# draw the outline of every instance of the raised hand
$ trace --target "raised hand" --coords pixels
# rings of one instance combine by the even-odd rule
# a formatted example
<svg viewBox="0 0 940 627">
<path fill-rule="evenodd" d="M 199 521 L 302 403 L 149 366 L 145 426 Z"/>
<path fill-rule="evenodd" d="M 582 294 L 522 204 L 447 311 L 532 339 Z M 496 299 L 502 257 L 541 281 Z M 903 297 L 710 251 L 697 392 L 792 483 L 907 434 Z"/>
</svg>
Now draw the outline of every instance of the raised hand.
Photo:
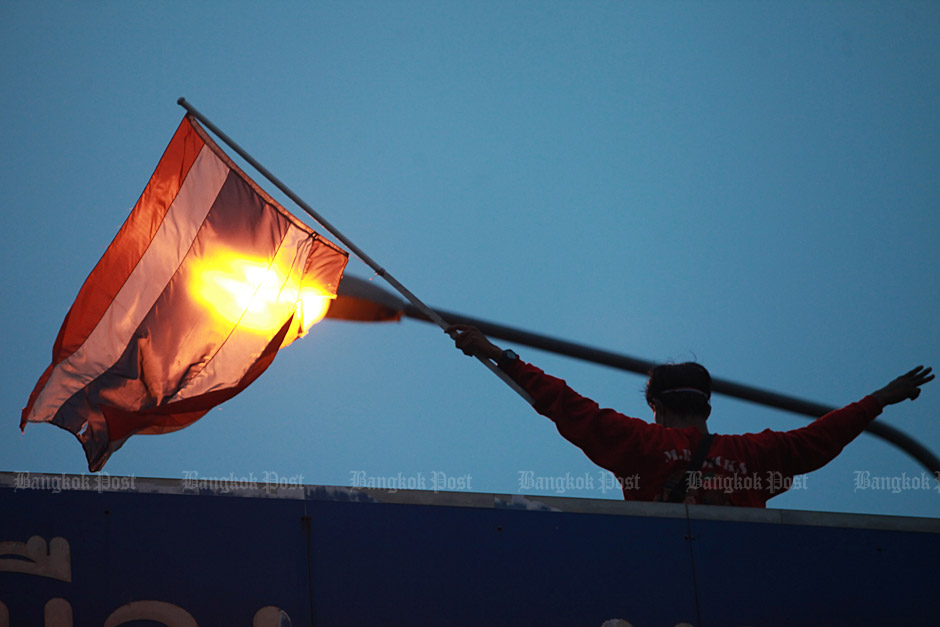
<svg viewBox="0 0 940 627">
<path fill-rule="evenodd" d="M 871 394 L 884 405 L 888 405 L 898 403 L 906 399 L 914 400 L 919 396 L 921 386 L 935 378 L 930 367 L 917 366 L 917 367 L 895 379 L 882 388 Z"/>
</svg>

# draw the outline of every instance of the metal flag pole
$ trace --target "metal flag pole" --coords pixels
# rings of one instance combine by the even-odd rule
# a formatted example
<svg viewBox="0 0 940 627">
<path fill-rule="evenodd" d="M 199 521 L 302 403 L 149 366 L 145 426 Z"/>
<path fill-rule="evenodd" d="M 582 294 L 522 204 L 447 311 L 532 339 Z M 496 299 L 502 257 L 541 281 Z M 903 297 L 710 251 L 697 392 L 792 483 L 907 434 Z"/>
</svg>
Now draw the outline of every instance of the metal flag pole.
<svg viewBox="0 0 940 627">
<path fill-rule="evenodd" d="M 258 162 L 227 135 L 182 97 L 176 102 L 192 116 L 212 132 L 288 197 L 376 273 L 384 279 L 418 310 L 434 323 L 445 330 L 451 325 L 423 302 L 382 267 L 298 196 L 279 179 Z M 531 396 L 489 359 L 479 355 L 475 355 L 478 360 L 486 366 L 530 404 L 534 402 Z"/>
</svg>

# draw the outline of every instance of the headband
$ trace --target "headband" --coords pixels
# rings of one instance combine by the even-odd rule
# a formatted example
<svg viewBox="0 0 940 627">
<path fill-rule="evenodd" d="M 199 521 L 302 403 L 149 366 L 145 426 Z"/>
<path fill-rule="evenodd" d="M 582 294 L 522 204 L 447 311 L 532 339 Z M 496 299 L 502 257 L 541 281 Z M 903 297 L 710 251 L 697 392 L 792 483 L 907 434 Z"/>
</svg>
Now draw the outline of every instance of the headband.
<svg viewBox="0 0 940 627">
<path fill-rule="evenodd" d="M 684 392 L 690 392 L 699 394 L 709 399 L 711 395 L 699 389 L 690 387 L 684 387 L 682 388 L 677 388 L 660 391 L 659 394 L 666 394 Z"/>
</svg>

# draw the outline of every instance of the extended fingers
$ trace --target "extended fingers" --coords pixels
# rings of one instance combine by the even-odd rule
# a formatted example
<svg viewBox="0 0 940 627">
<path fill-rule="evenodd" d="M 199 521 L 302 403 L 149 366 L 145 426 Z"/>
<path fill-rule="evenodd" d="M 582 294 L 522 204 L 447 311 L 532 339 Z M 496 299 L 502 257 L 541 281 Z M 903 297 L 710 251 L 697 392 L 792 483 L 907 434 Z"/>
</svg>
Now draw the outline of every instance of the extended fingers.
<svg viewBox="0 0 940 627">
<path fill-rule="evenodd" d="M 919 387 L 936 378 L 932 371 L 932 367 L 925 368 L 921 365 L 904 374 L 903 378 L 907 380 L 911 387 L 911 390 L 907 397 L 912 401 L 919 397 L 921 391 Z"/>
<path fill-rule="evenodd" d="M 904 377 L 910 378 L 915 385 L 921 385 L 934 379 L 931 366 L 926 369 L 921 365 L 907 373 Z"/>
</svg>

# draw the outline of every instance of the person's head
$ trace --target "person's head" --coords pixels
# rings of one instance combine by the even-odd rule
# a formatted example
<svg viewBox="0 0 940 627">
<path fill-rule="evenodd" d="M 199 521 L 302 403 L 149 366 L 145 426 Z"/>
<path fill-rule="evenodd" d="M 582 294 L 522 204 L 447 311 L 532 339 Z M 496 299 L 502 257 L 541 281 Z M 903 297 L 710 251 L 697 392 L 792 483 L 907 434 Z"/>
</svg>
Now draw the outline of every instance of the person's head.
<svg viewBox="0 0 940 627">
<path fill-rule="evenodd" d="M 711 377 L 706 368 L 695 362 L 687 362 L 678 364 L 664 364 L 651 369 L 646 389 L 646 400 L 655 413 L 657 423 L 666 426 L 676 426 L 676 423 L 690 423 L 696 420 L 706 420 L 710 414 Z"/>
</svg>

